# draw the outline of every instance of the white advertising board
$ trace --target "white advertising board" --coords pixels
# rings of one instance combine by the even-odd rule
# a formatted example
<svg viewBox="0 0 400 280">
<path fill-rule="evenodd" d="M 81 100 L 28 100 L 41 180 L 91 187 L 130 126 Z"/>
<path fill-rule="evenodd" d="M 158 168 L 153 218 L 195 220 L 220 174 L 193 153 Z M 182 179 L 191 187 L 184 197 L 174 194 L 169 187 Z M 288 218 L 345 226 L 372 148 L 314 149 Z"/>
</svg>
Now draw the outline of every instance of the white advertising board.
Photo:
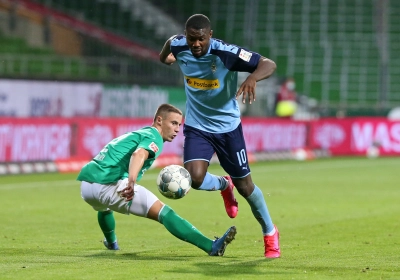
<svg viewBox="0 0 400 280">
<path fill-rule="evenodd" d="M 102 92 L 102 84 L 98 83 L 72 82 L 42 81 L 16 80 L 0 79 L 0 116 L 27 117 L 39 117 L 58 116 L 62 117 L 85 116 L 100 116 L 100 104 Z"/>
</svg>

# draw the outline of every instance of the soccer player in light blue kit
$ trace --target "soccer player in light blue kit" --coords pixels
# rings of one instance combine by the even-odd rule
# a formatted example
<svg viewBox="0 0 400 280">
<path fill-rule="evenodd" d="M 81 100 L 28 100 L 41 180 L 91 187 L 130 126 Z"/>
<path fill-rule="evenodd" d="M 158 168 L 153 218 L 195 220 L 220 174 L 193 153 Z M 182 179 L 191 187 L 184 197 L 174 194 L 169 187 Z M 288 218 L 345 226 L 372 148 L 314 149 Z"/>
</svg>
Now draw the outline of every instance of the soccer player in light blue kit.
<svg viewBox="0 0 400 280">
<path fill-rule="evenodd" d="M 196 14 L 188 18 L 185 27 L 185 35 L 175 35 L 168 39 L 160 53 L 160 61 L 168 65 L 177 62 L 184 76 L 185 89 L 187 98 L 184 131 L 184 166 L 191 173 L 193 189 L 212 191 L 220 189 L 228 216 L 232 218 L 237 217 L 238 205 L 233 193 L 234 185 L 250 206 L 253 214 L 261 226 L 264 237 L 265 257 L 270 258 L 280 258 L 279 233 L 271 218 L 262 192 L 252 181 L 242 129 L 240 114 L 237 98 L 241 95 L 243 104 L 248 98 L 250 105 L 255 99 L 256 82 L 267 78 L 272 75 L 276 68 L 275 62 L 258 54 L 235 45 L 228 44 L 220 40 L 212 38 L 212 33 L 210 21 L 205 15 Z M 230 176 L 217 176 L 207 172 L 209 162 L 215 152 L 221 165 Z M 237 72 L 246 72 L 251 73 L 237 91 Z"/>
</svg>

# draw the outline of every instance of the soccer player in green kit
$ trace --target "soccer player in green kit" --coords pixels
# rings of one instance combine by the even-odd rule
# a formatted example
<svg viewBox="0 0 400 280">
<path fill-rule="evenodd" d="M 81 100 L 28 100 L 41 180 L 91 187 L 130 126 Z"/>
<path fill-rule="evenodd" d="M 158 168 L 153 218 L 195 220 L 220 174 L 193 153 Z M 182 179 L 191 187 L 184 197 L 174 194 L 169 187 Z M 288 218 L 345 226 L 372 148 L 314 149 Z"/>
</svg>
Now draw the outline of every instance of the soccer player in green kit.
<svg viewBox="0 0 400 280">
<path fill-rule="evenodd" d="M 115 222 L 113 211 L 124 214 L 130 214 L 151 219 L 163 224 L 166 229 L 177 238 L 192 244 L 203 250 L 211 256 L 222 256 L 227 245 L 234 239 L 236 232 L 235 226 L 230 227 L 221 238 L 211 240 L 205 236 L 190 223 L 175 213 L 173 209 L 161 202 L 154 194 L 144 187 L 137 184 L 146 170 L 150 168 L 156 158 L 160 155 L 165 141 L 172 141 L 179 132 L 182 121 L 182 112 L 177 108 L 169 104 L 162 104 L 156 111 L 152 125 L 120 136 L 111 141 L 100 151 L 98 155 L 83 167 L 77 179 L 81 182 L 81 197 L 98 212 L 98 221 L 105 238 L 104 245 L 110 250 L 119 250 L 115 230 Z"/>
</svg>

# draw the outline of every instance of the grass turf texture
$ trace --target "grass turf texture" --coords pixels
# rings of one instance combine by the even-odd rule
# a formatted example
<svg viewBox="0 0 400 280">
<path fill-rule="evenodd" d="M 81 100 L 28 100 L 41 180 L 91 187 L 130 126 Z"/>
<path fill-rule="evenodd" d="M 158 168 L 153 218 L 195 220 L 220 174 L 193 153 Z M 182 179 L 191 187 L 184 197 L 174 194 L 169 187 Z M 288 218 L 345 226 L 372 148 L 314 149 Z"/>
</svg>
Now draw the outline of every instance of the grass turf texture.
<svg viewBox="0 0 400 280">
<path fill-rule="evenodd" d="M 76 174 L 49 174 L 0 177 L 1 226 L 0 245 L 0 279 L 211 279 L 215 278 L 238 279 L 400 279 L 400 201 L 400 158 L 367 159 L 363 158 L 339 158 L 304 162 L 267 162 L 252 165 L 253 179 L 263 191 L 274 221 L 280 229 L 282 255 L 280 259 L 268 260 L 263 257 L 263 244 L 259 225 L 253 217 L 246 201 L 238 195 L 239 213 L 235 219 L 227 218 L 219 192 L 210 193 L 192 190 L 184 199 L 173 201 L 162 197 L 156 189 L 155 180 L 158 169 L 148 171 L 141 182 L 167 203 L 209 237 L 222 235 L 229 226 L 236 225 L 238 230 L 237 238 L 227 249 L 224 257 L 210 257 L 200 250 L 173 237 L 158 223 L 142 218 L 116 214 L 117 234 L 121 250 L 117 252 L 107 251 L 101 242 L 102 234 L 97 224 L 96 213 L 80 197 L 79 183 L 75 181 Z M 219 174 L 225 174 L 219 166 L 212 165 L 209 171 Z"/>
</svg>

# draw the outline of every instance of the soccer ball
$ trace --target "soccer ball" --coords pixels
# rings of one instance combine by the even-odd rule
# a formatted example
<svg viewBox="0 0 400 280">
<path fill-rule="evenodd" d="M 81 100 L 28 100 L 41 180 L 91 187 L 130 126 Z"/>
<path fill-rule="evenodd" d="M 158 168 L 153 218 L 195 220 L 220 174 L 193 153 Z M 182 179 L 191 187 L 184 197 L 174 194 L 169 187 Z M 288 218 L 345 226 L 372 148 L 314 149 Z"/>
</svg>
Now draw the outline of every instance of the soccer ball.
<svg viewBox="0 0 400 280">
<path fill-rule="evenodd" d="M 191 177 L 188 171 L 184 167 L 177 165 L 170 165 L 163 168 L 159 173 L 157 177 L 156 184 L 157 182 L 158 189 L 162 195 L 170 199 L 179 199 L 185 196 L 191 188 L 191 184 L 192 182 Z"/>
</svg>

